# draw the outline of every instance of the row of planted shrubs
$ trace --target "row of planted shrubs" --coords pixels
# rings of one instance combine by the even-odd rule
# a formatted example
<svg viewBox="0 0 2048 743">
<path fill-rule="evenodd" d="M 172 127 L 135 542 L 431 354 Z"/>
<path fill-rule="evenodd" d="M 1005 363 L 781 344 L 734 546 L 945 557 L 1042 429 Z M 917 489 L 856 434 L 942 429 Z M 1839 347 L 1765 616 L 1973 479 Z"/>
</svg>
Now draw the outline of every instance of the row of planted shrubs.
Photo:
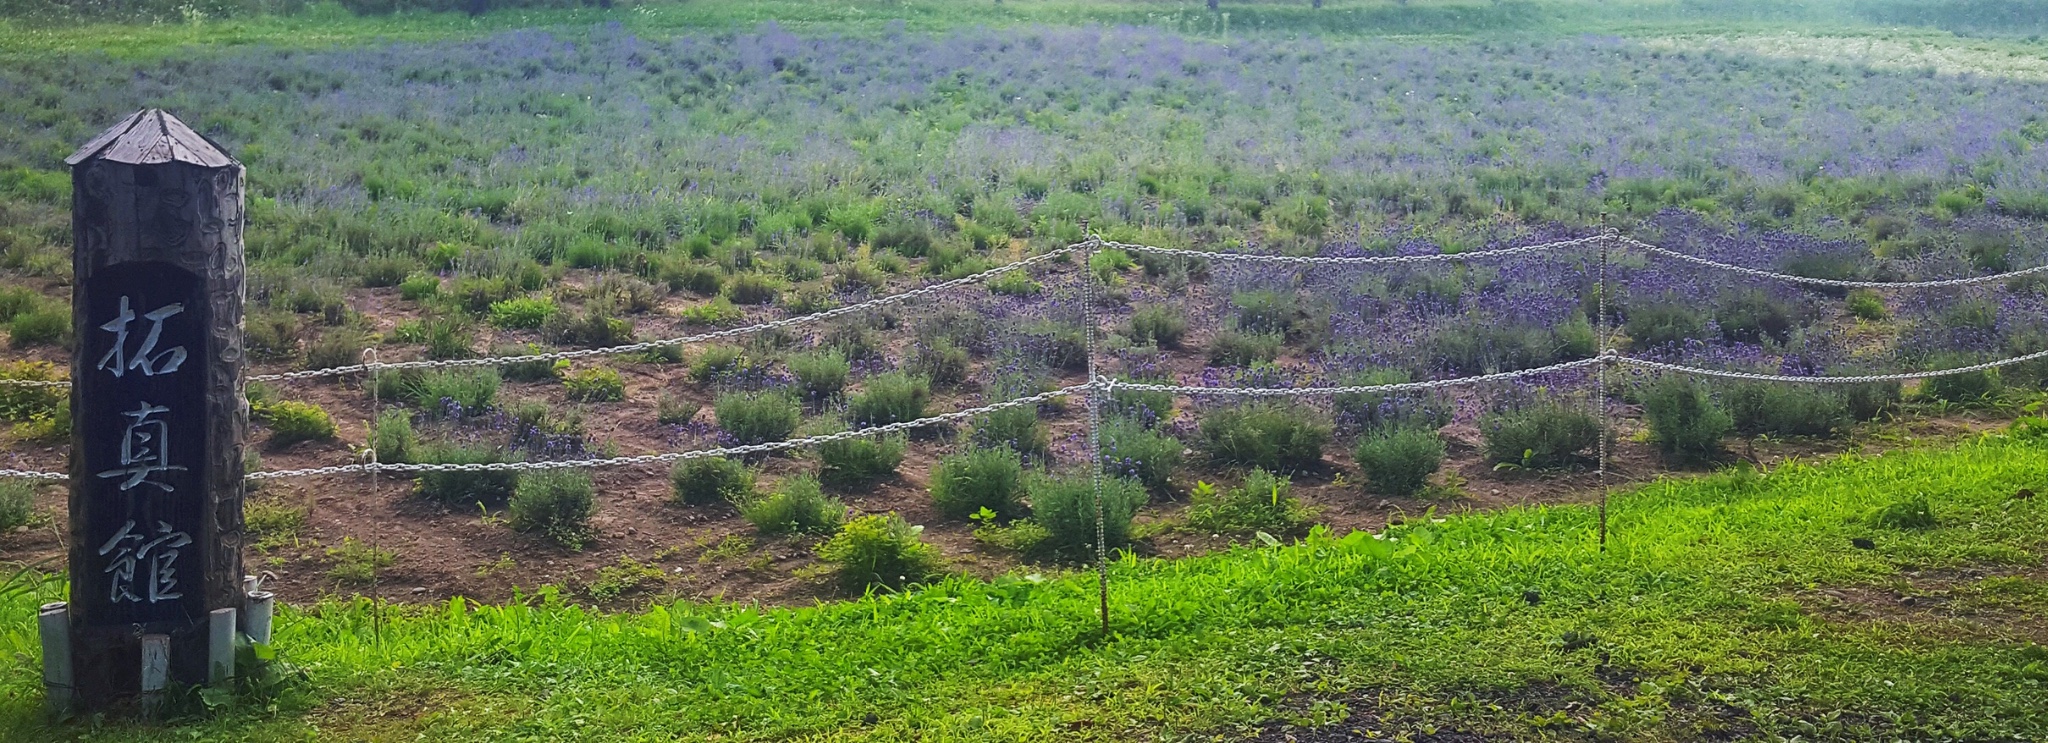
<svg viewBox="0 0 2048 743">
<path fill-rule="evenodd" d="M 1784 437 L 1816 437 L 1834 435 L 1855 422 L 1876 419 L 1902 399 L 1902 386 L 1896 382 L 1871 382 L 1848 384 L 1796 384 L 1754 382 L 1714 385 L 1693 378 L 1673 375 L 1652 379 L 1635 393 L 1642 405 L 1651 441 L 1666 456 L 1681 462 L 1695 463 L 1713 461 L 1723 455 L 1722 440 L 1730 433 Z M 1994 400 L 2002 388 L 1996 369 L 1927 379 L 1916 393 L 1923 399 L 1948 404 L 1981 404 Z"/>
</svg>

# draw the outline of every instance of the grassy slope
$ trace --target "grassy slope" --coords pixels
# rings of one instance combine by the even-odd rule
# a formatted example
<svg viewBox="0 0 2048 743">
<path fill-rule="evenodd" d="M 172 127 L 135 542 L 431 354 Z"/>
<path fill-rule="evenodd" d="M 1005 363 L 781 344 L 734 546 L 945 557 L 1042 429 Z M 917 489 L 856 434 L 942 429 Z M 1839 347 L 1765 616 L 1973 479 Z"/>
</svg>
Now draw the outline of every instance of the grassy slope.
<svg viewBox="0 0 2048 743">
<path fill-rule="evenodd" d="M 688 2 L 651 2 L 635 8 L 501 11 L 474 18 L 455 13 L 357 17 L 331 5 L 294 16 L 141 25 L 102 23 L 47 27 L 0 19 L 0 55 L 103 52 L 120 57 L 150 58 L 255 44 L 305 48 L 464 38 L 519 28 L 577 29 L 614 21 L 637 33 L 657 36 L 708 30 L 750 29 L 770 20 L 800 32 L 859 34 L 878 32 L 900 21 L 913 32 L 984 26 L 1123 24 L 1156 26 L 1197 35 L 1260 33 L 1374 35 L 1609 33 L 1621 35 L 1748 34 L 1798 28 L 1807 32 L 1855 35 L 1880 31 L 1859 18 L 1817 0 L 1809 12 L 1774 12 L 1741 5 L 1710 11 L 1676 0 L 1506 0 L 1417 0 L 1399 5 L 1381 0 L 1330 0 L 1324 10 L 1311 10 L 1305 2 L 1225 3 L 1229 24 L 1205 10 L 1199 0 L 1116 2 L 1105 0 L 1010 0 L 1000 3 L 947 0 L 868 0 L 860 2 L 822 2 L 818 0 L 692 0 Z M 1888 38 L 1921 38 L 1940 43 L 1956 39 L 1944 31 L 1883 29 Z M 2036 43 L 1979 41 L 2022 49 L 2039 49 Z"/>
<path fill-rule="evenodd" d="M 1985 739 L 2048 735 L 2048 653 L 2030 643 L 2048 639 L 2047 501 L 2011 499 L 2017 488 L 2048 485 L 2044 445 L 1991 437 L 1956 447 L 1784 467 L 1763 477 L 1730 475 L 1653 484 L 1616 497 L 1612 551 L 1596 552 L 1589 508 L 1523 509 L 1421 524 L 1380 540 L 1364 535 L 1176 561 L 1126 560 L 1113 568 L 1115 638 L 1096 638 L 1092 575 L 993 585 L 960 581 L 912 594 L 799 609 L 667 606 L 638 615 L 594 615 L 573 606 L 450 607 L 389 616 L 378 646 L 364 605 L 331 604 L 283 615 L 277 641 L 315 680 L 276 715 L 232 716 L 183 729 L 207 741 L 351 738 L 455 740 L 654 740 L 706 736 L 888 740 L 1152 739 L 1156 730 L 1205 737 L 1285 714 L 1336 720 L 1340 706 L 1309 704 L 1369 689 L 1387 723 L 1363 714 L 1346 724 L 1414 731 L 1437 725 L 1577 740 L 1595 729 L 1632 738 L 1692 739 L 1749 726 L 1822 738 Z M 1903 570 L 1987 569 L 1993 577 L 1957 578 L 1946 604 L 1912 621 L 1852 622 L 1823 619 L 1810 604 L 1819 587 L 1897 587 Z M 46 740 L 53 732 L 39 727 L 30 596 L 1 610 L 0 653 L 13 658 L 0 677 L 0 730 L 10 740 Z M 1860 517 L 1902 496 L 1929 494 L 1941 527 L 1924 533 L 1874 529 Z M 132 741 L 138 730 L 110 729 L 83 738 Z M 1856 536 L 1874 537 L 1876 550 L 1852 549 Z"/>
</svg>

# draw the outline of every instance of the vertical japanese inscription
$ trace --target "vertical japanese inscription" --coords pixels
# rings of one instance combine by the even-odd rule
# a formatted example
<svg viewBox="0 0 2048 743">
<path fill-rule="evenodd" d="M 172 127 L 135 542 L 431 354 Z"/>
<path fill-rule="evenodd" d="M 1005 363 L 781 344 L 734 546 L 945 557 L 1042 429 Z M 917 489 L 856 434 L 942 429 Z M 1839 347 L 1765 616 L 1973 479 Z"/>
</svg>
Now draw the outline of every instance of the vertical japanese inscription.
<svg viewBox="0 0 2048 743">
<path fill-rule="evenodd" d="M 89 477 L 89 554 L 100 562 L 96 569 L 78 572 L 94 585 L 74 587 L 74 597 L 106 601 L 100 617 L 109 623 L 145 625 L 163 622 L 191 622 L 206 612 L 199 585 L 208 551 L 193 547 L 205 533 L 205 408 L 207 379 L 204 364 L 187 364 L 210 358 L 208 308 L 199 276 L 164 263 L 140 262 L 110 266 L 89 277 L 86 326 L 94 331 L 79 339 L 87 359 L 95 360 L 79 384 L 75 424 L 86 431 L 83 470 Z"/>
</svg>

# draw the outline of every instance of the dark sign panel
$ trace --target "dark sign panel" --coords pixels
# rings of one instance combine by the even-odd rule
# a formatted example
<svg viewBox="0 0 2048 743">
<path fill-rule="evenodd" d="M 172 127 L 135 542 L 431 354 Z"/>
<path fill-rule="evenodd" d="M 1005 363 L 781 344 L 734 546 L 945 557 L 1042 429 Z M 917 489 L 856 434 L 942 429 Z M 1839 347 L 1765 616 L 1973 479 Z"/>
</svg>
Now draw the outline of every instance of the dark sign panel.
<svg viewBox="0 0 2048 743">
<path fill-rule="evenodd" d="M 168 622 L 189 623 L 205 617 L 205 522 L 205 411 L 207 367 L 214 362 L 206 339 L 211 317 L 200 277 L 164 263 L 140 262 L 115 265 L 92 274 L 85 289 L 88 334 L 78 339 L 88 365 L 75 385 L 74 425 L 85 432 L 82 458 L 87 512 L 86 557 L 97 561 L 94 569 L 74 570 L 73 602 L 98 604 L 98 610 L 81 613 L 101 625 L 149 625 Z"/>
</svg>

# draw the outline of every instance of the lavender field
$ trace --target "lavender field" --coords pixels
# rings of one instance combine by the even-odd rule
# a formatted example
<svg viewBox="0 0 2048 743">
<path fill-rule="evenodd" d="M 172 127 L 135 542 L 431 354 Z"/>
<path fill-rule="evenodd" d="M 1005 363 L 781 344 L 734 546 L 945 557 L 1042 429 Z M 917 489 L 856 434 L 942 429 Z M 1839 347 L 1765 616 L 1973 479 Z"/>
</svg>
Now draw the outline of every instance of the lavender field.
<svg viewBox="0 0 2048 743">
<path fill-rule="evenodd" d="M 2027 8 L 1998 0 L 1607 4 L 1445 0 L 1222 3 L 1015 0 L 983 10 L 927 2 L 469 3 L 117 5 L 1 2 L 0 102 L 0 382 L 62 379 L 71 343 L 71 149 L 141 107 L 169 110 L 248 166 L 248 350 L 255 375 L 636 346 L 631 353 L 251 382 L 251 473 L 348 464 L 580 463 L 564 470 L 311 475 L 250 481 L 246 559 L 294 607 L 279 643 L 308 673 L 265 675 L 241 707 L 194 699 L 180 730 L 200 739 L 1277 740 L 1995 740 L 2047 731 L 2039 456 L 2048 359 L 1932 378 L 1825 385 L 1659 372 L 1651 363 L 1793 378 L 1940 371 L 2047 351 L 2048 199 L 2048 51 Z M 63 470 L 71 410 L 60 388 L 0 386 L 0 466 Z M 64 555 L 62 487 L 0 482 L 0 561 L 24 565 Z M 50 739 L 26 659 L 0 674 L 0 737 Z M 601 468 L 607 458 L 755 446 L 844 433 L 848 438 L 774 450 Z M 1499 382 L 1299 394 L 1216 394 L 1453 381 L 1488 374 Z M 8 581 L 0 607 L 61 595 L 62 583 Z M 928 295 L 815 322 L 809 316 L 957 280 Z M 1124 585 L 1098 635 L 1095 569 Z M 898 432 L 886 427 L 1031 396 L 1022 404 Z M 1799 284 L 1985 278 L 1973 285 L 1889 288 Z M 34 632 L 7 624 L 0 646 L 28 659 Z M 1095 374 L 1120 384 L 1091 412 Z M 705 342 L 668 340 L 789 320 Z M 122 726 L 60 734 L 126 740 Z"/>
</svg>

